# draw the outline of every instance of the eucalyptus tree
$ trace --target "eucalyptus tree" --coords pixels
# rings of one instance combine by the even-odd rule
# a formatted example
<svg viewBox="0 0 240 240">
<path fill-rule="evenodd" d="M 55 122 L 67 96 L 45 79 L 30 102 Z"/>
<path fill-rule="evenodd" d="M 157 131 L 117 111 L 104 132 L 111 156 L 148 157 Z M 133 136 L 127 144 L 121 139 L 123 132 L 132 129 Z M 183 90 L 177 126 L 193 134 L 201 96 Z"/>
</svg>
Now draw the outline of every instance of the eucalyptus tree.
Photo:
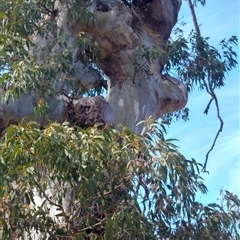
<svg viewBox="0 0 240 240">
<path fill-rule="evenodd" d="M 222 52 L 208 44 L 207 39 L 201 36 L 194 9 L 197 3 L 204 5 L 206 1 L 187 1 L 192 13 L 195 29 L 191 34 L 189 43 L 178 30 L 174 38 L 170 36 L 177 20 L 182 1 L 146 0 L 131 1 L 113 0 L 15 0 L 7 2 L 0 1 L 1 11 L 0 52 L 1 90 L 0 118 L 1 140 L 0 145 L 1 173 L 0 228 L 3 239 L 212 239 L 218 238 L 227 239 L 238 237 L 237 224 L 239 224 L 239 199 L 229 192 L 224 193 L 222 205 L 212 204 L 206 206 L 195 201 L 196 191 L 208 192 L 200 175 L 201 166 L 193 159 L 189 160 L 179 153 L 172 139 L 165 139 L 165 121 L 177 117 L 187 118 L 188 109 L 184 108 L 187 102 L 189 92 L 196 85 L 212 96 L 205 112 L 207 113 L 213 101 L 219 110 L 215 89 L 224 86 L 225 74 L 237 65 L 236 54 L 231 47 L 238 42 L 236 36 L 221 41 Z M 170 76 L 173 70 L 179 77 Z M 206 170 L 207 160 L 202 169 Z M 164 120 L 160 123 L 156 122 L 160 118 Z M 219 113 L 218 118 L 222 121 Z"/>
</svg>

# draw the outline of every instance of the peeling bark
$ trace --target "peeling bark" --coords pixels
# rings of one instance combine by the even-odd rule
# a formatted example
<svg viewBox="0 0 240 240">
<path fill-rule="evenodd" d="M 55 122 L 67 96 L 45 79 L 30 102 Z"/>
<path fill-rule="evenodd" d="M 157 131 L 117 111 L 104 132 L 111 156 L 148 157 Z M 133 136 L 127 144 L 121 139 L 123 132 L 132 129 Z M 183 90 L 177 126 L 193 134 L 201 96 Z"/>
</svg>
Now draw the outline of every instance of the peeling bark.
<svg viewBox="0 0 240 240">
<path fill-rule="evenodd" d="M 48 119 L 60 122 L 68 120 L 73 124 L 78 124 L 84 127 L 91 125 L 98 121 L 115 125 L 125 125 L 137 133 L 141 132 L 143 125 L 135 126 L 140 121 L 151 117 L 158 119 L 164 114 L 181 109 L 187 103 L 187 91 L 185 87 L 178 79 L 168 76 L 162 76 L 160 72 L 162 67 L 158 60 L 147 60 L 144 54 L 147 47 L 150 52 L 155 47 L 160 47 L 161 43 L 169 38 L 171 31 L 177 20 L 177 16 L 181 5 L 181 0 L 141 0 L 130 7 L 117 0 L 106 1 L 102 0 L 92 1 L 86 1 L 87 10 L 93 13 L 94 18 L 84 22 L 77 18 L 70 21 L 68 1 L 57 1 L 55 3 L 56 17 L 55 15 L 56 29 L 47 38 L 36 35 L 35 40 L 38 47 L 53 43 L 56 30 L 67 37 L 66 45 L 72 49 L 73 65 L 75 73 L 72 77 L 80 88 L 87 89 L 103 84 L 105 77 L 108 81 L 108 87 L 106 99 L 100 98 L 83 99 L 75 100 L 69 113 L 69 100 L 60 94 L 46 99 L 51 109 L 49 114 L 43 117 L 34 117 L 34 103 L 38 97 L 34 95 L 23 95 L 17 100 L 12 100 L 7 104 L 2 102 L 0 106 L 0 129 L 4 128 L 12 122 L 18 123 L 24 117 L 29 117 L 37 121 L 42 125 L 46 124 Z M 93 42 L 97 42 L 100 48 L 99 59 L 93 62 L 95 69 L 91 64 L 84 62 L 75 40 L 82 31 L 90 36 Z M 44 61 L 44 57 L 52 53 L 39 51 L 32 49 L 31 54 L 35 56 L 39 62 Z M 58 89 L 72 89 L 61 82 L 64 74 L 60 72 L 59 78 L 54 80 L 58 83 Z M 56 45 L 52 47 L 51 51 L 59 51 L 60 47 Z M 96 69 L 102 69 L 103 75 Z M 87 105 L 91 110 L 87 111 Z M 1 89 L 1 94 L 5 93 Z M 72 114 L 73 118 L 68 117 Z"/>
</svg>

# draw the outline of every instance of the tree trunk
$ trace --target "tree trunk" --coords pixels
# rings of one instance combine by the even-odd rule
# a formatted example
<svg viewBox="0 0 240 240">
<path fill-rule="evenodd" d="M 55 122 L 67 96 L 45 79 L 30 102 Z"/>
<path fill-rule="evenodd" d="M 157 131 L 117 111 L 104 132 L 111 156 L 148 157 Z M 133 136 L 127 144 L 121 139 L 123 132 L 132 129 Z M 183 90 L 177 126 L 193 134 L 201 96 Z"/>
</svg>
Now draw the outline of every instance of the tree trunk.
<svg viewBox="0 0 240 240">
<path fill-rule="evenodd" d="M 178 110 L 185 106 L 187 99 L 187 89 L 177 78 L 161 75 L 161 70 L 163 66 L 159 59 L 150 57 L 152 51 L 161 48 L 163 42 L 168 40 L 172 29 L 176 22 L 182 0 L 140 0 L 129 7 L 120 0 L 100 0 L 86 1 L 86 11 L 93 13 L 93 18 L 82 19 L 82 16 L 71 18 L 71 7 L 68 0 L 56 0 L 53 11 L 54 14 L 50 16 L 42 13 L 43 21 L 47 19 L 54 21 L 55 28 L 42 36 L 37 34 L 33 36 L 35 47 L 30 49 L 29 54 L 34 57 L 39 65 L 46 63 L 51 56 L 66 49 L 70 49 L 72 60 L 71 64 L 72 72 L 62 71 L 56 72 L 56 78 L 52 80 L 56 93 L 52 94 L 44 99 L 48 104 L 50 109 L 45 116 L 34 116 L 34 109 L 41 99 L 41 94 L 35 89 L 28 93 L 20 95 L 18 99 L 11 99 L 7 102 L 2 99 L 0 103 L 0 132 L 10 124 L 17 124 L 23 119 L 38 121 L 43 128 L 47 123 L 49 119 L 60 123 L 67 121 L 74 125 L 85 127 L 92 126 L 96 123 L 110 124 L 116 127 L 120 124 L 128 127 L 139 135 L 145 125 L 137 123 L 150 117 L 157 119 L 164 115 Z M 105 98 L 103 96 L 88 98 L 80 97 L 76 98 L 72 93 L 72 86 L 63 82 L 64 78 L 68 78 L 81 89 L 90 89 L 97 86 L 104 86 L 107 90 Z M 88 56 L 89 49 L 83 49 L 78 44 L 78 39 L 85 35 L 93 44 L 97 43 L 100 50 L 97 58 Z M 67 206 L 71 204 L 71 194 L 66 192 L 64 210 L 68 212 Z M 35 194 L 36 205 L 41 205 L 46 198 Z M 53 219 L 57 212 L 56 207 L 46 204 L 50 210 Z M 55 183 L 49 182 L 50 197 L 54 189 Z M 0 90 L 0 95 L 4 96 L 7 90 L 7 85 Z M 65 38 L 65 44 L 57 44 L 56 39 L 60 39 Z M 39 239 L 38 234 L 34 233 L 33 239 Z"/>
<path fill-rule="evenodd" d="M 48 119 L 61 122 L 66 120 L 83 127 L 90 126 L 99 121 L 117 126 L 119 124 L 127 126 L 137 133 L 141 132 L 143 125 L 136 126 L 137 123 L 150 117 L 157 119 L 166 114 L 181 109 L 187 103 L 187 91 L 185 87 L 180 81 L 173 77 L 161 75 L 162 63 L 157 59 L 149 59 L 146 52 L 152 51 L 154 47 L 161 48 L 161 43 L 169 38 L 172 29 L 177 20 L 177 16 L 182 0 L 141 0 L 129 7 L 120 0 L 102 1 L 97 0 L 92 2 L 86 0 L 86 8 L 94 17 L 84 21 L 77 17 L 70 20 L 69 13 L 72 7 L 65 1 L 56 0 L 54 8 L 56 15 L 54 19 L 56 28 L 46 36 L 35 35 L 34 40 L 38 47 L 53 43 L 55 36 L 54 32 L 58 32 L 59 36 L 67 36 L 66 47 L 71 48 L 73 61 L 74 74 L 72 78 L 79 88 L 86 89 L 101 85 L 107 80 L 108 87 L 105 98 L 75 99 L 74 101 L 60 93 L 45 99 L 51 108 L 48 115 L 41 117 L 34 116 L 34 107 L 39 98 L 37 93 L 22 95 L 16 100 L 11 100 L 7 103 L 2 102 L 0 106 L 0 129 L 5 129 L 10 123 L 18 123 L 24 116 L 37 121 L 44 127 Z M 84 54 L 76 43 L 79 36 L 83 33 L 90 37 L 91 41 L 99 45 L 100 51 L 97 59 L 92 59 L 92 63 L 84 61 Z M 55 45 L 48 51 L 43 52 L 33 49 L 29 52 L 36 57 L 38 63 L 44 62 L 46 56 L 62 49 L 59 45 Z M 57 89 L 71 90 L 70 86 L 63 85 L 62 80 L 67 73 L 59 72 L 55 85 Z M 6 91 L 2 89 L 1 95 Z M 43 14 L 43 18 L 49 17 Z"/>
</svg>

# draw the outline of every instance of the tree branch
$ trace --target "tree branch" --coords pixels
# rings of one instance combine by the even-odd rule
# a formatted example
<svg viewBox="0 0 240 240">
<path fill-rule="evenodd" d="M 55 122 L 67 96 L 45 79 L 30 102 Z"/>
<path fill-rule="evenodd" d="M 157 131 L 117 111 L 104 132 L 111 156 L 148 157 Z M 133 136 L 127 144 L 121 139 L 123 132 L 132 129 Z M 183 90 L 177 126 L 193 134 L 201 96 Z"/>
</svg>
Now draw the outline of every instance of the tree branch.
<svg viewBox="0 0 240 240">
<path fill-rule="evenodd" d="M 217 112 L 217 118 L 218 118 L 220 122 L 220 126 L 217 132 L 211 147 L 207 153 L 206 156 L 204 164 L 202 170 L 202 172 L 206 172 L 206 169 L 209 156 L 210 153 L 213 149 L 219 136 L 220 132 L 222 132 L 224 123 L 221 117 L 220 112 L 218 101 L 217 97 L 212 86 L 211 80 L 210 77 L 211 75 L 210 70 L 207 72 L 208 76 L 208 84 L 204 78 L 202 80 L 207 93 L 211 96 L 211 98 L 205 110 L 204 111 L 205 114 L 208 114 L 209 109 L 212 102 L 214 100 L 216 106 Z M 192 1 L 193 0 L 188 0 L 188 4 L 190 9 L 193 20 L 194 26 L 196 33 L 196 47 L 198 56 L 200 61 L 198 63 L 203 72 L 204 70 L 204 63 L 202 55 L 202 50 L 200 45 L 201 41 L 201 34 L 197 19 Z"/>
<path fill-rule="evenodd" d="M 208 104 L 207 105 L 207 106 L 204 111 L 204 115 L 205 113 L 207 115 L 211 104 L 214 99 L 215 98 L 211 98 Z"/>
<path fill-rule="evenodd" d="M 210 153 L 213 149 L 219 136 L 220 132 L 222 132 L 224 124 L 224 123 L 220 114 L 220 110 L 217 97 L 213 89 L 210 85 L 209 87 L 209 91 L 208 92 L 211 96 L 212 97 L 207 106 L 207 107 L 204 112 L 205 113 L 207 114 L 209 108 L 212 101 L 214 100 L 217 112 L 217 118 L 219 119 L 220 125 L 220 126 L 216 134 L 213 142 L 211 147 L 207 153 L 206 156 L 204 164 L 202 170 L 202 172 L 206 172 L 207 163 L 209 156 Z M 204 79 L 204 84 L 207 85 L 206 81 Z"/>
</svg>

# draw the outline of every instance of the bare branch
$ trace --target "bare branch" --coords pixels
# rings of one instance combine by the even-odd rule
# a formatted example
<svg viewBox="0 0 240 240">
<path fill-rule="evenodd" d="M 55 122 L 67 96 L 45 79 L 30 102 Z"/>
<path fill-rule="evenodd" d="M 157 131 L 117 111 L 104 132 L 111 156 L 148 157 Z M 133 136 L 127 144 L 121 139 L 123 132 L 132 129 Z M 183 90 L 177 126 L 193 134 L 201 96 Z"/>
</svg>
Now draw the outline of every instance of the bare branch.
<svg viewBox="0 0 240 240">
<path fill-rule="evenodd" d="M 212 100 L 214 100 L 217 112 L 217 118 L 219 119 L 220 125 L 220 126 L 217 132 L 211 147 L 207 153 L 206 156 L 204 164 L 202 170 L 202 172 L 206 172 L 207 163 L 208 159 L 210 153 L 213 149 L 219 136 L 220 132 L 222 132 L 224 124 L 223 120 L 220 114 L 220 110 L 217 97 L 215 94 L 214 90 L 212 88 L 211 90 L 211 94 L 212 98 L 209 103 L 207 107 L 209 107 Z"/>
<path fill-rule="evenodd" d="M 201 35 L 201 34 L 198 23 L 194 8 L 194 6 L 191 0 L 188 0 L 188 2 L 191 13 L 193 20 L 195 30 L 199 38 Z"/>
<path fill-rule="evenodd" d="M 211 98 L 208 104 L 207 105 L 207 106 L 204 111 L 204 115 L 205 113 L 207 115 L 211 104 L 214 99 L 215 98 Z"/>
</svg>

